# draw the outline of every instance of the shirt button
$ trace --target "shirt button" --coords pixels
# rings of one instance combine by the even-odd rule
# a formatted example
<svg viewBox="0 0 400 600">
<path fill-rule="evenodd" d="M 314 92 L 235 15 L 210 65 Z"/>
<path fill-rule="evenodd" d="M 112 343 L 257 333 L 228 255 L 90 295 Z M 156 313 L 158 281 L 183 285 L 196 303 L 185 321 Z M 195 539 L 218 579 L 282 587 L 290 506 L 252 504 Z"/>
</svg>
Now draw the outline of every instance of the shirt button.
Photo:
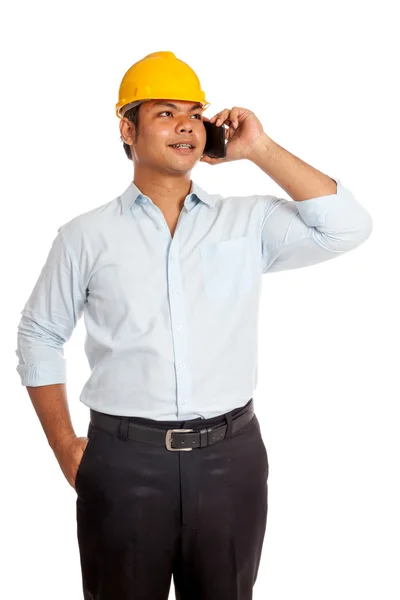
<svg viewBox="0 0 400 600">
<path fill-rule="evenodd" d="M 185 363 L 183 362 L 181 362 L 180 365 L 181 367 L 185 367 Z"/>
<path fill-rule="evenodd" d="M 174 289 L 173 292 L 174 295 L 177 295 L 178 293 L 178 291 Z"/>
<path fill-rule="evenodd" d="M 181 331 L 183 328 L 180 324 L 177 328 L 178 331 Z"/>
</svg>

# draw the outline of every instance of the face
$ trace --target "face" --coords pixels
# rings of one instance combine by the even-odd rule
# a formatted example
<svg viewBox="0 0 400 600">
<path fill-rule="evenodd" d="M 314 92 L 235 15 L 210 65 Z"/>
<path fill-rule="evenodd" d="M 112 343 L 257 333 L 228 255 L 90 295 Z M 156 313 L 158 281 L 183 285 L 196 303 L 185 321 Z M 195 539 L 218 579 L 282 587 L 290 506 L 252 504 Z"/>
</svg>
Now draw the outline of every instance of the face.
<svg viewBox="0 0 400 600">
<path fill-rule="evenodd" d="M 139 109 L 139 134 L 136 141 L 134 135 L 134 126 L 128 122 L 120 124 L 121 133 L 125 131 L 125 139 L 133 143 L 131 149 L 134 160 L 138 165 L 176 173 L 185 173 L 190 171 L 203 154 L 206 141 L 206 132 L 203 122 L 202 109 L 199 103 L 194 102 L 171 100 L 154 100 L 142 103 Z M 193 150 L 176 150 L 170 146 L 177 143 L 188 143 L 195 146 Z"/>
</svg>

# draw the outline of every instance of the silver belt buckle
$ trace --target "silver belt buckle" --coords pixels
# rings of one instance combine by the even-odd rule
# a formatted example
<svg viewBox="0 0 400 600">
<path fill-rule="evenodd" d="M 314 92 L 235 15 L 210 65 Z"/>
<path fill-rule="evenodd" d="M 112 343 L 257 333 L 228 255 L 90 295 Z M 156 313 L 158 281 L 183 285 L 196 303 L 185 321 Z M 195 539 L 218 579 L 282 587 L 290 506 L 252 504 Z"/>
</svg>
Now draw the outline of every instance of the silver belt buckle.
<svg viewBox="0 0 400 600">
<path fill-rule="evenodd" d="M 194 449 L 190 447 L 188 448 L 173 448 L 171 447 L 172 435 L 173 432 L 191 432 L 195 430 L 191 429 L 170 429 L 172 430 L 167 430 L 166 435 L 166 448 L 170 451 L 191 451 Z"/>
</svg>

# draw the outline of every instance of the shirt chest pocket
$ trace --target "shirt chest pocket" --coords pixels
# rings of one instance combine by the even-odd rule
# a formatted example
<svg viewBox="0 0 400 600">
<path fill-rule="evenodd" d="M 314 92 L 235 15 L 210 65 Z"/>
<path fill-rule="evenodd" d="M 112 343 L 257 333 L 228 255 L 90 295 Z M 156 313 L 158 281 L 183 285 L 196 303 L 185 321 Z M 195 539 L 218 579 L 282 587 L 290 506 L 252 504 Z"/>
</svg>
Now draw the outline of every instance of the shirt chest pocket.
<svg viewBox="0 0 400 600">
<path fill-rule="evenodd" d="M 205 293 L 212 300 L 229 300 L 243 295 L 250 291 L 253 285 L 254 276 L 252 258 L 250 238 L 245 236 L 229 240 L 207 243 L 200 247 L 200 251 Z"/>
</svg>

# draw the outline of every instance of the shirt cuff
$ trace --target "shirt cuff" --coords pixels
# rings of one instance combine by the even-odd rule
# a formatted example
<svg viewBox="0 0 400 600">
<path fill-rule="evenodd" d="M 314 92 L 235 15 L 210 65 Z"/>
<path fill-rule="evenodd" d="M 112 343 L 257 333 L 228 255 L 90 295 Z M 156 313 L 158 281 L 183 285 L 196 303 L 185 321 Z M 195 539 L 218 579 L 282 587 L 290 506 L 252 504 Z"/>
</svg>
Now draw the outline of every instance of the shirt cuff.
<svg viewBox="0 0 400 600">
<path fill-rule="evenodd" d="M 330 177 L 336 181 L 337 187 L 337 193 L 318 197 L 298 202 L 296 202 L 296 206 L 301 217 L 308 226 L 317 227 L 325 227 L 328 214 L 341 215 L 344 220 L 353 212 L 358 216 L 362 213 L 368 214 L 365 210 L 357 201 L 352 193 L 344 186 L 339 178 L 335 177 Z"/>
<path fill-rule="evenodd" d="M 66 383 L 66 362 L 64 358 L 60 361 L 55 362 L 51 361 L 41 361 L 31 364 L 17 365 L 16 369 L 21 378 L 21 385 L 34 387 L 46 385 Z"/>
</svg>

